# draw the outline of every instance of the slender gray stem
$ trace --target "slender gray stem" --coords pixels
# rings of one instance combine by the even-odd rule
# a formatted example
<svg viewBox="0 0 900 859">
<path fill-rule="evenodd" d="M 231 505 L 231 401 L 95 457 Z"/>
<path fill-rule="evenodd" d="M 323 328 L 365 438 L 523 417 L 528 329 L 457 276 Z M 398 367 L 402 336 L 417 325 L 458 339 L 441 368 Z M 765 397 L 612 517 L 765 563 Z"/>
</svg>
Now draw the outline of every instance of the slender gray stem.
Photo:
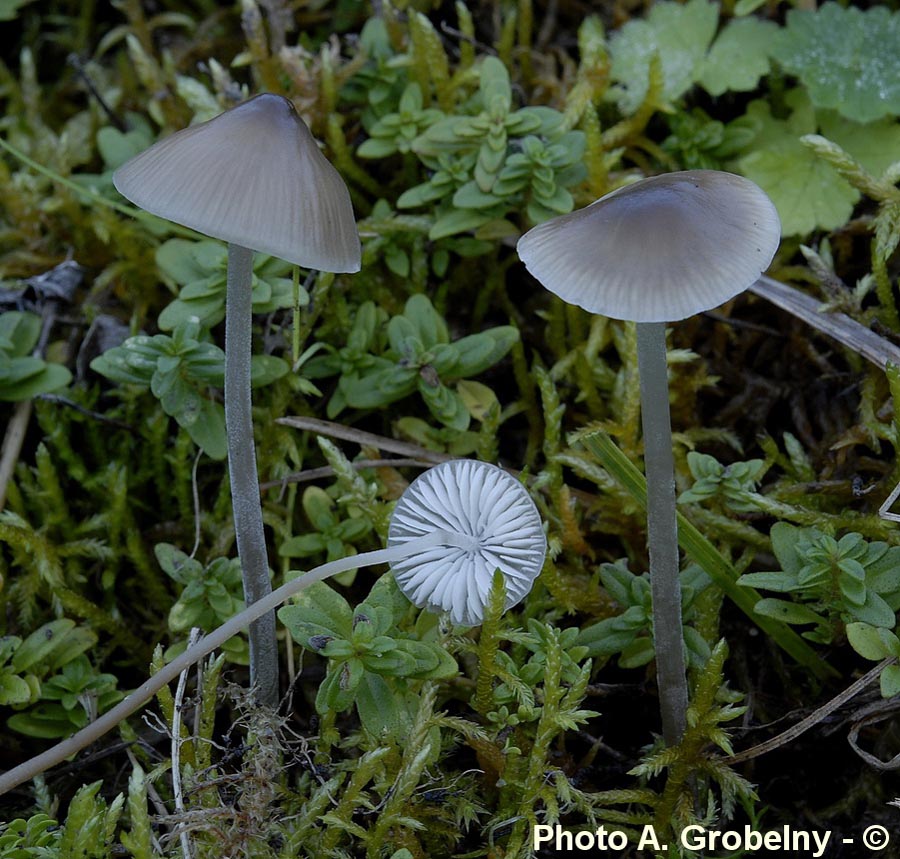
<svg viewBox="0 0 900 859">
<path fill-rule="evenodd" d="M 252 325 L 252 250 L 229 243 L 226 295 L 225 408 L 229 470 L 237 548 L 242 568 L 244 595 L 248 606 L 271 593 L 253 433 L 251 387 Z M 249 635 L 250 679 L 258 703 L 275 709 L 279 699 L 277 638 L 274 612 L 270 612 L 251 625 Z"/>
<path fill-rule="evenodd" d="M 74 735 L 0 776 L 0 796 L 6 792 L 61 762 L 94 742 L 149 701 L 162 688 L 195 663 L 222 645 L 233 636 L 265 614 L 271 612 L 287 599 L 314 583 L 349 569 L 385 563 L 390 563 L 437 546 L 471 547 L 471 538 L 442 531 L 436 531 L 397 546 L 350 556 L 324 564 L 286 583 L 230 619 L 166 665 L 117 705 Z"/>
<path fill-rule="evenodd" d="M 637 323 L 637 338 L 647 490 L 647 510 L 654 639 L 658 685 L 664 737 L 668 746 L 678 744 L 684 732 L 688 699 L 684 656 L 673 456 L 668 389 L 665 323 Z"/>
</svg>

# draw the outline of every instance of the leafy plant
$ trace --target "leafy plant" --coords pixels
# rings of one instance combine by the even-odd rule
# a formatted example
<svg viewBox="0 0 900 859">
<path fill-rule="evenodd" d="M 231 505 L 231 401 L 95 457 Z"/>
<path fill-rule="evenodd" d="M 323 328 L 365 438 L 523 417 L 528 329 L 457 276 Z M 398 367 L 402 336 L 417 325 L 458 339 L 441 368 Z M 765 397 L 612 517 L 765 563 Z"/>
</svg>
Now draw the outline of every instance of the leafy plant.
<svg viewBox="0 0 900 859">
<path fill-rule="evenodd" d="M 417 137 L 443 116 L 440 110 L 423 107 L 423 97 L 421 89 L 417 83 L 410 83 L 405 88 L 398 104 L 397 111 L 382 116 L 368 130 L 370 137 L 357 150 L 359 156 L 366 158 L 383 158 L 398 152 L 403 153 L 411 152 L 413 143 Z"/>
<path fill-rule="evenodd" d="M 117 688 L 117 679 L 114 675 L 97 673 L 84 653 L 96 643 L 96 634 L 68 619 L 60 619 L 42 625 L 23 641 L 14 635 L 0 639 L 0 702 L 22 711 L 8 718 L 7 723 L 12 730 L 24 735 L 48 739 L 67 736 L 110 707 L 123 697 Z"/>
<path fill-rule="evenodd" d="M 28 818 L 17 818 L 6 823 L 0 823 L 0 859 L 29 859 L 34 856 L 55 856 L 54 848 L 58 848 L 60 829 L 57 821 L 41 811 Z"/>
<path fill-rule="evenodd" d="M 498 712 L 493 714 L 489 712 L 488 717 L 491 721 L 505 725 L 515 725 L 530 718 L 537 718 L 540 714 L 533 692 L 540 684 L 547 670 L 547 660 L 555 644 L 549 641 L 558 634 L 558 644 L 560 651 L 560 681 L 568 686 L 577 684 L 584 669 L 585 660 L 590 656 L 590 647 L 580 643 L 580 631 L 573 627 L 560 630 L 531 618 L 526 621 L 526 630 L 513 630 L 503 633 L 502 637 L 524 649 L 527 656 L 523 659 L 516 659 L 508 652 L 499 649 L 494 656 L 498 662 L 495 672 L 501 681 L 494 690 L 493 696 Z M 503 709 L 518 706 L 517 716 L 503 718 Z"/>
<path fill-rule="evenodd" d="M 478 113 L 472 116 L 446 116 L 433 123 L 418 137 L 411 148 L 434 173 L 429 181 L 405 191 L 398 201 L 400 207 L 414 207 L 437 201 L 437 217 L 428 235 L 432 240 L 491 225 L 494 236 L 515 231 L 503 218 L 509 211 L 525 204 L 529 219 L 541 220 L 552 214 L 571 212 L 574 202 L 567 188 L 578 183 L 585 175 L 581 157 L 585 144 L 582 131 L 564 131 L 561 113 L 546 107 L 524 107 L 513 111 L 509 73 L 501 61 L 487 56 L 479 68 Z"/>
<path fill-rule="evenodd" d="M 305 489 L 302 498 L 302 507 L 315 531 L 287 539 L 280 547 L 279 554 L 284 557 L 295 557 L 308 558 L 324 553 L 326 562 L 356 554 L 355 542 L 361 539 L 372 531 L 373 525 L 370 519 L 364 515 L 340 517 L 334 512 L 335 502 L 327 492 L 319 487 L 312 486 Z M 352 583 L 354 570 L 338 576 L 337 580 L 343 584 Z"/>
<path fill-rule="evenodd" d="M 653 749 L 632 772 L 639 777 L 650 778 L 666 773 L 665 786 L 654 808 L 654 822 L 658 831 L 677 834 L 691 817 L 689 795 L 696 791 L 697 785 L 691 783 L 690 772 L 702 773 L 703 786 L 710 794 L 708 800 L 709 814 L 715 819 L 717 805 L 725 819 L 731 818 L 738 803 L 745 803 L 756 798 L 753 786 L 713 753 L 712 747 L 717 747 L 729 755 L 733 753 L 730 737 L 722 725 L 739 717 L 746 711 L 746 707 L 736 705 L 741 696 L 727 689 L 723 681 L 723 667 L 729 651 L 724 641 L 718 641 L 697 676 L 689 709 L 685 737 L 676 749 Z M 718 788 L 720 799 L 715 803 L 710 788 L 714 785 Z"/>
<path fill-rule="evenodd" d="M 758 505 L 754 498 L 757 483 L 763 475 L 766 469 L 765 461 L 760 459 L 734 463 L 723 467 L 714 457 L 692 451 L 687 454 L 688 467 L 695 481 L 691 488 L 682 493 L 678 499 L 679 503 L 700 502 L 715 498 L 721 501 L 724 506 L 736 512 L 749 512 L 758 509 Z"/>
<path fill-rule="evenodd" d="M 416 704 L 409 694 L 419 680 L 452 677 L 458 670 L 456 662 L 443 646 L 433 641 L 420 641 L 399 631 L 397 624 L 410 607 L 389 574 L 376 581 L 365 601 L 354 610 L 338 593 L 324 583 L 318 583 L 303 591 L 297 598 L 297 603 L 283 608 L 277 613 L 297 643 L 329 660 L 327 675 L 320 685 L 316 698 L 316 709 L 320 714 L 337 713 L 355 705 L 363 726 L 374 738 L 386 734 L 399 740 L 410 727 Z"/>
<path fill-rule="evenodd" d="M 663 142 L 663 147 L 677 158 L 680 165 L 687 169 L 721 169 L 727 160 L 739 154 L 758 133 L 758 128 L 752 117 L 746 116 L 724 123 L 713 119 L 699 107 L 688 111 L 676 111 L 667 118 L 672 133 Z"/>
<path fill-rule="evenodd" d="M 39 340 L 42 324 L 40 317 L 30 312 L 8 311 L 0 315 L 0 401 L 20 401 L 63 388 L 71 382 L 72 376 L 67 368 L 58 363 L 48 362 L 31 354 Z"/>
<path fill-rule="evenodd" d="M 42 682 L 40 693 L 40 702 L 23 712 L 15 714 L 6 721 L 10 728 L 24 735 L 46 739 L 66 737 L 83 727 L 122 699 L 124 695 L 117 687 L 118 680 L 114 674 L 96 672 L 86 655 L 81 654 L 66 662 L 59 673 Z"/>
<path fill-rule="evenodd" d="M 112 849 L 117 825 L 124 803 L 124 796 L 119 794 L 109 803 L 99 794 L 102 783 L 98 781 L 84 786 L 72 798 L 65 821 L 59 833 L 59 857 L 78 856 L 82 859 L 106 859 Z"/>
<path fill-rule="evenodd" d="M 785 27 L 775 36 L 772 46 L 773 55 L 789 73 L 796 75 L 807 89 L 816 107 L 835 109 L 844 117 L 862 124 L 900 113 L 900 82 L 896 73 L 896 58 L 900 49 L 900 14 L 882 5 L 864 10 L 850 6 L 846 8 L 835 2 L 825 2 L 817 9 L 793 9 L 788 12 Z"/>
<path fill-rule="evenodd" d="M 890 630 L 896 625 L 895 613 L 900 607 L 900 548 L 880 541 L 868 542 L 858 533 L 849 533 L 837 539 L 815 528 L 799 528 L 781 521 L 773 526 L 771 532 L 772 548 L 782 568 L 780 571 L 748 573 L 738 578 L 738 584 L 795 595 L 794 601 L 771 598 L 761 600 L 755 607 L 755 612 L 791 624 L 804 625 L 815 624 L 815 629 L 802 633 L 806 638 L 824 643 L 830 643 L 847 622 L 855 621 Z"/>
<path fill-rule="evenodd" d="M 210 240 L 194 242 L 174 237 L 160 245 L 156 252 L 156 264 L 165 279 L 180 287 L 178 298 L 171 302 L 160 314 L 158 324 L 163 331 L 170 331 L 196 318 L 202 327 L 210 328 L 219 323 L 225 316 L 227 249 L 224 243 Z M 288 276 L 292 264 L 263 254 L 255 254 L 253 262 L 252 290 L 253 314 L 265 314 L 294 305 L 292 280 Z M 300 284 L 297 306 L 304 307 L 309 303 L 309 295 Z"/>
<path fill-rule="evenodd" d="M 454 193 L 453 204 L 459 208 L 476 210 L 505 204 L 506 208 L 520 208 L 519 195 L 526 201 L 526 215 L 531 222 L 538 223 L 556 215 L 570 212 L 574 206 L 574 198 L 567 188 L 577 185 L 585 176 L 583 161 L 586 143 L 584 135 L 579 130 L 553 135 L 553 142 L 549 142 L 533 134 L 523 138 L 508 157 L 487 195 L 471 183 L 466 183 Z"/>
<path fill-rule="evenodd" d="M 245 607 L 243 595 L 240 560 L 217 557 L 205 566 L 171 544 L 159 543 L 153 549 L 161 569 L 174 581 L 184 587 L 169 612 L 168 621 L 169 629 L 176 633 L 184 633 L 195 626 L 208 633 Z M 245 637 L 235 636 L 223 645 L 222 650 L 232 662 L 248 665 L 248 647 Z M 182 647 L 176 647 L 167 652 L 167 656 L 174 656 Z"/>
<path fill-rule="evenodd" d="M 74 621 L 64 618 L 44 624 L 29 635 L 24 641 L 17 636 L 5 636 L 0 639 L 0 705 L 20 707 L 34 703 L 42 696 L 42 679 L 57 671 L 89 649 L 96 643 L 96 635 L 86 628 L 76 626 Z"/>
<path fill-rule="evenodd" d="M 226 455 L 224 408 L 204 395 L 203 391 L 210 386 L 222 386 L 224 378 L 224 353 L 217 346 L 200 340 L 200 323 L 196 318 L 179 324 L 171 336 L 162 334 L 153 336 L 141 335 L 129 338 L 122 346 L 112 348 L 91 362 L 91 368 L 113 381 L 147 388 L 159 399 L 164 411 L 186 429 L 194 441 L 212 458 L 221 459 Z"/>
<path fill-rule="evenodd" d="M 122 345 L 109 350 L 91 362 L 91 368 L 115 382 L 147 388 L 159 399 L 164 411 L 173 418 L 188 432 L 195 443 L 214 459 L 223 459 L 226 453 L 224 410 L 221 404 L 205 395 L 205 389 L 223 385 L 224 369 L 224 352 L 218 347 L 202 339 L 200 322 L 195 316 L 180 323 L 170 335 L 139 335 L 128 339 Z M 257 355 L 252 358 L 251 371 L 254 385 L 263 386 L 288 373 L 288 365 L 282 359 L 267 355 Z"/>
<path fill-rule="evenodd" d="M 447 325 L 425 295 L 415 295 L 407 301 L 403 313 L 391 319 L 387 327 L 388 348 L 383 355 L 373 355 L 362 352 L 374 346 L 376 322 L 374 306 L 363 305 L 355 323 L 346 347 L 334 355 L 310 360 L 306 373 L 312 378 L 341 370 L 337 391 L 328 403 L 328 414 L 332 418 L 347 406 L 357 408 L 376 408 L 397 401 L 418 391 L 432 415 L 445 425 L 456 430 L 466 430 L 470 422 L 470 414 L 460 393 L 448 386 L 453 382 L 479 374 L 506 355 L 518 338 L 518 331 L 511 326 L 496 327 L 451 342 Z"/>
<path fill-rule="evenodd" d="M 384 340 L 381 330 L 387 317 L 372 301 L 365 301 L 357 308 L 352 325 L 346 335 L 344 345 L 337 347 L 321 344 L 328 354 L 314 356 L 304 364 L 303 371 L 308 378 L 316 379 L 339 374 L 341 378 L 356 379 L 365 374 L 384 367 L 383 363 L 375 353 L 384 350 Z M 339 384 L 329 400 L 326 412 L 329 418 L 334 418 L 347 406 L 347 402 Z"/>
<path fill-rule="evenodd" d="M 655 655 L 652 631 L 653 616 L 649 573 L 638 575 L 628 570 L 626 561 L 622 560 L 614 564 L 601 564 L 599 575 L 604 587 L 623 610 L 621 614 L 600 621 L 581 630 L 574 641 L 592 657 L 609 657 L 619 652 L 618 664 L 625 668 L 635 668 L 649 663 Z M 687 660 L 692 667 L 703 666 L 709 657 L 709 646 L 701 634 L 688 624 L 694 619 L 697 599 L 710 584 L 710 580 L 698 565 L 690 565 L 681 572 L 682 615 L 684 619 L 684 641 Z"/>
<path fill-rule="evenodd" d="M 815 109 L 807 93 L 800 89 L 793 89 L 784 94 L 784 104 L 789 111 L 785 119 L 774 115 L 771 104 L 765 100 L 755 100 L 749 104 L 745 116 L 755 125 L 756 133 L 745 144 L 734 163 L 739 172 L 756 182 L 768 193 L 778 209 L 785 235 L 806 234 L 817 228 L 833 229 L 846 222 L 861 194 L 829 163 L 801 140 L 804 135 L 820 134 L 839 145 L 873 175 L 878 176 L 900 158 L 900 125 L 887 119 L 864 125 L 842 117 L 832 111 Z"/>
<path fill-rule="evenodd" d="M 682 96 L 698 79 L 707 50 L 715 35 L 718 19 L 718 8 L 707 0 L 691 0 L 683 5 L 672 2 L 655 3 L 645 20 L 628 21 L 610 41 L 611 76 L 618 84 L 610 91 L 625 114 L 634 113 L 647 97 L 651 58 L 658 56 L 664 83 L 661 95 L 664 101 L 670 102 Z"/>
</svg>

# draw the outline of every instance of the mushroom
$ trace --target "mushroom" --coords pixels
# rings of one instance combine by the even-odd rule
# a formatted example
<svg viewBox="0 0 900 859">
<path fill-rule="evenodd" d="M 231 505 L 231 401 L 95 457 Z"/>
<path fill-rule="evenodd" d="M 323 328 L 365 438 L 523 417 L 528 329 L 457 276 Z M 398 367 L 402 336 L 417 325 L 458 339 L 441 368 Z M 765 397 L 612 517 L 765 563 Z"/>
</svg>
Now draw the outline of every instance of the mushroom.
<svg viewBox="0 0 900 859">
<path fill-rule="evenodd" d="M 585 208 L 538 225 L 521 237 L 516 248 L 528 271 L 558 297 L 594 313 L 636 322 L 648 499 L 647 514 L 657 672 L 664 736 L 668 745 L 676 744 L 684 733 L 687 696 L 682 628 L 674 478 L 664 325 L 720 305 L 752 285 L 771 262 L 780 241 L 780 222 L 774 205 L 759 187 L 743 177 L 719 171 L 695 170 L 652 177 L 618 189 Z"/>
<path fill-rule="evenodd" d="M 0 795 L 79 752 L 148 702 L 160 689 L 247 626 L 311 584 L 352 568 L 388 563 L 399 577 L 413 575 L 420 564 L 431 585 L 425 598 L 429 608 L 443 608 L 466 623 L 478 623 L 482 620 L 486 594 L 483 580 L 486 574 L 489 587 L 496 568 L 504 574 L 508 607 L 523 599 L 540 571 L 546 552 L 546 541 L 537 509 L 524 486 L 499 467 L 472 460 L 452 460 L 434 467 L 414 481 L 399 500 L 392 517 L 388 547 L 331 561 L 291 580 L 243 610 L 183 652 L 114 707 L 73 736 L 0 776 Z M 442 580 L 447 598 L 435 599 L 435 582 Z M 477 591 L 473 597 L 467 593 L 469 587 Z M 412 602 L 423 605 L 414 595 Z"/>
<path fill-rule="evenodd" d="M 498 568 L 504 576 L 507 609 L 521 601 L 530 590 L 542 567 L 546 551 L 546 540 L 536 506 L 520 482 L 499 467 L 472 460 L 456 460 L 447 462 L 421 474 L 404 493 L 394 510 L 388 534 L 388 547 L 408 554 L 392 562 L 393 573 L 402 592 L 417 606 L 448 611 L 453 622 L 465 626 L 477 625 L 483 620 L 494 573 Z M 436 528 L 464 538 L 458 544 L 409 553 L 410 548 Z"/>
<path fill-rule="evenodd" d="M 361 250 L 348 189 L 337 171 L 320 152 L 310 131 L 286 98 L 263 93 L 209 121 L 176 132 L 125 163 L 112 176 L 117 190 L 133 203 L 152 213 L 228 243 L 228 265 L 226 289 L 225 410 L 229 466 L 237 547 L 242 566 L 245 597 L 248 605 L 271 593 L 253 437 L 250 376 L 251 358 L 252 256 L 255 249 L 304 267 L 336 272 L 354 272 L 360 269 Z M 278 700 L 278 660 L 274 612 L 252 625 L 250 632 L 251 681 L 260 703 L 274 707 Z"/>
</svg>

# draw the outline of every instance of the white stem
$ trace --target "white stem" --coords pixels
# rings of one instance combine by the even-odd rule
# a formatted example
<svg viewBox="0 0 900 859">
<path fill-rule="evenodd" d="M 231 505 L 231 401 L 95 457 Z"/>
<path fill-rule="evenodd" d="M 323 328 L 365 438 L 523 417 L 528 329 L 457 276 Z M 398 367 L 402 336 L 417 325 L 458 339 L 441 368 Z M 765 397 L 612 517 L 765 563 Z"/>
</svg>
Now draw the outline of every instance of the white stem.
<svg viewBox="0 0 900 859">
<path fill-rule="evenodd" d="M 667 372 L 665 323 L 637 323 L 637 338 L 647 494 L 648 543 L 649 551 L 655 657 L 664 738 L 668 746 L 677 745 L 685 730 L 688 699 L 684 657 L 674 472 Z"/>
<path fill-rule="evenodd" d="M 271 591 L 253 433 L 251 381 L 252 329 L 252 250 L 229 243 L 226 289 L 225 374 L 225 415 L 228 451 L 228 462 L 237 548 L 242 570 L 245 601 L 249 605 L 267 596 Z M 258 703 L 276 709 L 279 699 L 278 654 L 274 613 L 263 616 L 251 626 L 249 635 L 250 679 Z"/>
<path fill-rule="evenodd" d="M 181 735 L 183 707 L 188 671 L 184 670 L 180 673 L 173 703 L 172 729 L 172 743 L 171 766 L 174 806 L 176 814 L 182 820 L 175 826 L 178 830 L 182 849 L 182 859 L 193 859 L 192 843 L 189 832 L 184 823 L 184 812 L 183 789 L 181 775 L 181 749 L 183 741 Z M 189 632 L 188 647 L 196 643 L 200 636 L 200 629 L 195 627 Z"/>
<path fill-rule="evenodd" d="M 163 687 L 192 665 L 222 645 L 234 635 L 268 612 L 273 612 L 281 603 L 313 583 L 353 568 L 395 562 L 414 554 L 439 546 L 470 548 L 471 538 L 444 531 L 436 531 L 397 546 L 346 557 L 324 564 L 286 583 L 254 604 L 250 605 L 192 646 L 146 681 L 116 706 L 74 735 L 0 776 L 0 795 L 52 767 L 85 748 L 143 706 Z"/>
</svg>

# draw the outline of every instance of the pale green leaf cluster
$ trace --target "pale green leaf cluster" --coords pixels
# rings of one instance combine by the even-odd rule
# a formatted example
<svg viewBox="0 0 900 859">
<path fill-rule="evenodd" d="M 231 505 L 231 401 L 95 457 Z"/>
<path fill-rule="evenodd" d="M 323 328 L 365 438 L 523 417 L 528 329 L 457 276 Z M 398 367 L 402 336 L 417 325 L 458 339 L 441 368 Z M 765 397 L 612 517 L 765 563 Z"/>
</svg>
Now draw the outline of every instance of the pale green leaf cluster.
<svg viewBox="0 0 900 859">
<path fill-rule="evenodd" d="M 192 316 L 179 323 L 171 334 L 139 335 L 129 338 L 121 346 L 110 349 L 90 363 L 93 370 L 116 382 L 148 389 L 158 399 L 164 411 L 178 422 L 207 454 L 215 459 L 224 459 L 226 452 L 224 408 L 221 403 L 208 397 L 207 390 L 211 387 L 222 387 L 224 380 L 224 351 L 206 340 L 198 319 Z M 254 386 L 259 387 L 279 379 L 288 372 L 288 365 L 283 359 L 269 355 L 254 355 L 251 362 L 251 375 Z"/>
<path fill-rule="evenodd" d="M 459 431 L 467 430 L 472 416 L 455 383 L 481 373 L 502 359 L 518 340 L 518 332 L 513 326 L 500 326 L 451 341 L 448 326 L 426 295 L 419 294 L 407 299 L 403 313 L 391 318 L 385 328 L 374 305 L 367 302 L 360 307 L 344 347 L 310 360 L 305 368 L 306 375 L 315 379 L 340 373 L 337 387 L 328 404 L 327 415 L 334 418 L 346 408 L 372 409 L 397 401 L 418 392 L 433 416 L 446 426 Z"/>
<path fill-rule="evenodd" d="M 389 736 L 399 740 L 411 731 L 417 702 L 412 690 L 421 687 L 421 681 L 452 676 L 459 670 L 456 661 L 432 636 L 413 636 L 398 627 L 410 607 L 391 575 L 377 580 L 366 599 L 354 609 L 329 584 L 317 583 L 302 591 L 293 604 L 279 610 L 278 615 L 297 643 L 328 660 L 328 671 L 318 690 L 315 707 L 320 714 L 338 713 L 355 705 L 363 726 L 374 737 Z"/>
<path fill-rule="evenodd" d="M 772 54 L 787 71 L 800 79 L 817 107 L 834 109 L 850 120 L 865 123 L 900 114 L 900 77 L 897 58 L 900 53 L 900 14 L 880 4 L 866 10 L 851 6 L 844 7 L 835 2 L 826 2 L 818 9 L 793 9 L 788 12 L 786 25 L 773 40 Z"/>
<path fill-rule="evenodd" d="M 892 631 L 896 624 L 896 613 L 900 606 L 900 548 L 881 541 L 868 542 L 860 534 L 851 532 L 837 539 L 815 528 L 800 528 L 780 521 L 771 528 L 772 548 L 781 566 L 778 571 L 746 573 L 737 582 L 742 585 L 792 595 L 793 600 L 766 598 L 757 603 L 754 611 L 785 623 L 814 627 L 803 634 L 813 640 L 829 644 L 841 630 L 846 622 L 860 622 Z"/>
<path fill-rule="evenodd" d="M 691 450 L 686 457 L 691 474 L 695 481 L 691 488 L 681 493 L 678 499 L 679 503 L 705 502 L 711 499 L 718 499 L 727 507 L 737 512 L 748 512 L 758 509 L 758 504 L 755 498 L 757 483 L 762 477 L 766 469 L 765 461 L 760 459 L 732 463 L 727 466 L 721 465 L 714 457 Z"/>
<path fill-rule="evenodd" d="M 156 252 L 157 267 L 165 281 L 180 288 L 177 298 L 166 306 L 157 320 L 161 330 L 170 331 L 192 318 L 197 318 L 203 327 L 210 328 L 221 322 L 225 315 L 227 249 L 223 243 L 210 240 L 194 242 L 174 237 L 160 245 Z M 294 304 L 292 280 L 287 276 L 292 268 L 290 263 L 262 254 L 255 254 L 253 262 L 252 287 L 252 313 L 264 315 Z M 309 296 L 301 285 L 298 306 L 303 307 L 308 304 Z"/>
<path fill-rule="evenodd" d="M 182 586 L 179 596 L 169 611 L 168 624 L 170 631 L 184 634 L 195 627 L 208 633 L 244 608 L 240 560 L 233 558 L 216 558 L 205 565 L 170 544 L 158 542 L 153 550 L 160 567 L 173 581 Z M 248 646 L 244 637 L 233 637 L 222 647 L 231 662 L 244 665 L 248 664 Z M 171 659 L 183 649 L 184 641 L 167 650 L 166 656 Z"/>
<path fill-rule="evenodd" d="M 601 565 L 599 575 L 605 589 L 618 605 L 620 613 L 583 628 L 574 641 L 585 648 L 588 656 L 608 658 L 619 653 L 618 664 L 625 668 L 634 668 L 646 665 L 654 659 L 653 617 L 650 578 L 648 573 L 637 575 L 630 571 L 625 560 Z M 682 615 L 684 622 L 684 647 L 688 663 L 696 667 L 705 664 L 710 654 L 709 645 L 695 627 L 690 625 L 695 618 L 698 598 L 712 582 L 700 567 L 692 564 L 681 572 Z"/>
</svg>

